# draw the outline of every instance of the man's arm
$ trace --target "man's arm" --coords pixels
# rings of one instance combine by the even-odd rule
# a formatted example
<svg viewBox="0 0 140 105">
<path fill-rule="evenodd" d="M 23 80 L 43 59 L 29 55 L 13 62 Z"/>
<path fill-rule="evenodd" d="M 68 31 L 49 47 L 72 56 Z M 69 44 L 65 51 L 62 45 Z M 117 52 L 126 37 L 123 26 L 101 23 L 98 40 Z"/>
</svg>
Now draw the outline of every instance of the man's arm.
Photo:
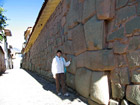
<svg viewBox="0 0 140 105">
<path fill-rule="evenodd" d="M 63 57 L 64 64 L 66 67 L 70 65 L 70 61 L 66 62 L 64 58 Z"/>
<path fill-rule="evenodd" d="M 56 66 L 55 68 L 56 64 L 56 59 L 54 58 L 52 62 L 52 66 L 51 70 L 53 75 L 53 78 L 56 78 Z"/>
</svg>

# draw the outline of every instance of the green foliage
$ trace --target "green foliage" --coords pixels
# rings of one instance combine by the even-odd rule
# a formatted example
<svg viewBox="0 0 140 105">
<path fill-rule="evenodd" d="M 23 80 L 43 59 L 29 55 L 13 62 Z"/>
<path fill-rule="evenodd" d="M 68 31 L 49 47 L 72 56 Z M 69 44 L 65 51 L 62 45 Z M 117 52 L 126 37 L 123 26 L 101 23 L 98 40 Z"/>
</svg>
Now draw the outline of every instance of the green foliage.
<svg viewBox="0 0 140 105">
<path fill-rule="evenodd" d="M 3 39 L 3 37 L 1 33 L 0 35 L 0 41 L 4 40 Z"/>
<path fill-rule="evenodd" d="M 5 15 L 4 17 L 3 11 L 4 13 L 4 10 L 1 6 L 0 9 L 0 30 L 4 29 L 4 28 L 7 24 L 6 23 L 7 19 Z"/>
</svg>

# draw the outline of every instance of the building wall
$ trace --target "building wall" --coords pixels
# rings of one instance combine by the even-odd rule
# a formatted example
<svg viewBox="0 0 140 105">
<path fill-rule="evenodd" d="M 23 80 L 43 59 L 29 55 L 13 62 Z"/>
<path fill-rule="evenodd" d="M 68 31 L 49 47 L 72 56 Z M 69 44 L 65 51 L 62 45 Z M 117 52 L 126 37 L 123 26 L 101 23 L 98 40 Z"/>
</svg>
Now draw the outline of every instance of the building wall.
<svg viewBox="0 0 140 105">
<path fill-rule="evenodd" d="M 63 0 L 56 9 L 45 26 L 29 52 L 24 55 L 22 67 L 28 70 L 34 71 L 42 75 L 47 79 L 52 80 L 51 67 L 52 60 L 55 55 L 57 50 L 60 49 L 63 51 L 63 55 L 67 60 L 72 59 L 72 64 L 67 68 L 66 81 L 68 86 L 74 89 L 81 95 L 88 99 L 88 101 L 91 105 L 100 104 L 114 104 L 123 103 L 120 105 L 126 105 L 126 103 L 140 104 L 140 65 L 140 0 Z"/>
<path fill-rule="evenodd" d="M 2 49 L 1 48 L 0 46 L 0 75 L 4 72 L 5 72 L 6 69 L 5 64 L 4 53 Z"/>
</svg>

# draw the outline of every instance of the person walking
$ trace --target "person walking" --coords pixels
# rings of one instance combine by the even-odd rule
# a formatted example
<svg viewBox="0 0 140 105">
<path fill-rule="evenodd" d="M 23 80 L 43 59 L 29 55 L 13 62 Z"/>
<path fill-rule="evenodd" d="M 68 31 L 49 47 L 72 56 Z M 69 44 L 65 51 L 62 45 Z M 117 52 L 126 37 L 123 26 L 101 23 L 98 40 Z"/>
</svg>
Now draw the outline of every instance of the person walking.
<svg viewBox="0 0 140 105">
<path fill-rule="evenodd" d="M 65 73 L 64 75 L 65 71 L 64 73 L 65 66 L 66 67 L 70 65 L 70 61 L 66 62 L 64 58 L 62 56 L 62 51 L 60 50 L 58 50 L 56 55 L 53 59 L 52 64 L 52 70 L 53 78 L 55 79 L 56 85 L 56 91 L 59 97 L 61 94 L 60 89 L 60 85 L 61 83 L 62 91 L 62 92 L 64 96 L 68 96 L 70 95 L 66 92 L 65 77 Z"/>
</svg>

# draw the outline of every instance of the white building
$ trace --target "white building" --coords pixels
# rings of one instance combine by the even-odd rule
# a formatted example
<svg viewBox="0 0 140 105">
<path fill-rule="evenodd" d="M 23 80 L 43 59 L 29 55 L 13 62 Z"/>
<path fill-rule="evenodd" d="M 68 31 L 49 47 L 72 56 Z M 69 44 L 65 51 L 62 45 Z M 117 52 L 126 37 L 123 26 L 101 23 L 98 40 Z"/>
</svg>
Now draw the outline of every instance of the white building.
<svg viewBox="0 0 140 105">
<path fill-rule="evenodd" d="M 9 61 L 9 57 L 8 53 L 9 55 L 8 50 L 8 45 L 7 38 L 8 36 L 12 36 L 11 31 L 8 29 L 3 29 L 5 30 L 0 30 L 0 45 L 2 48 L 5 54 L 5 61 L 6 69 L 9 69 L 10 66 Z"/>
</svg>

